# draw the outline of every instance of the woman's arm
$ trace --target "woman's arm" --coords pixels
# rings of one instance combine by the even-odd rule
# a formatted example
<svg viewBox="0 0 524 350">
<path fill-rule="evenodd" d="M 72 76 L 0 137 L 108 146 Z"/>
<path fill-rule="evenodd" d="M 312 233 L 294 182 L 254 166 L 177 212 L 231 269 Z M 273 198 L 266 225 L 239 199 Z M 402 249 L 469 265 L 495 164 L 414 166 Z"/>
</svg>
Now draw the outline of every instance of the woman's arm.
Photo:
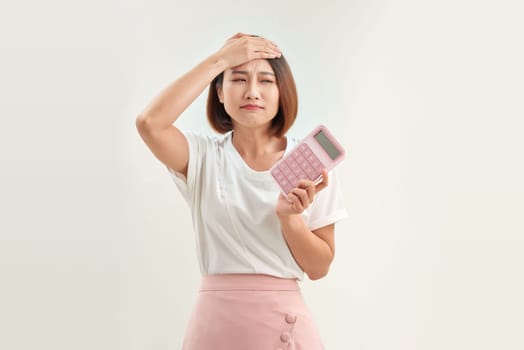
<svg viewBox="0 0 524 350">
<path fill-rule="evenodd" d="M 192 103 L 218 74 L 226 68 L 226 64 L 219 54 L 214 54 L 203 61 L 183 76 L 173 82 L 159 93 L 136 119 L 136 127 L 141 137 L 156 158 L 170 168 L 187 176 L 187 170 L 189 159 L 189 147 L 184 134 L 173 124 L 188 106 Z"/>
<path fill-rule="evenodd" d="M 140 135 L 155 156 L 168 167 L 185 175 L 189 158 L 189 151 L 187 141 L 181 131 L 176 128 L 173 124 L 190 104 L 197 98 L 216 76 L 225 70 L 253 59 L 264 58 L 273 58 L 281 54 L 274 43 L 261 37 L 253 37 L 242 33 L 238 33 L 226 41 L 225 45 L 219 50 L 204 60 L 188 72 L 163 89 L 136 118 L 136 126 Z"/>
<path fill-rule="evenodd" d="M 160 92 L 138 116 L 137 123 L 141 123 L 149 128 L 157 130 L 162 130 L 167 128 L 173 124 L 187 107 L 197 98 L 216 76 L 227 68 L 227 62 L 221 57 L 220 53 L 215 53 L 204 60 L 188 72 L 170 84 Z"/>
<path fill-rule="evenodd" d="M 312 231 L 308 229 L 300 215 L 293 215 L 280 218 L 281 228 L 287 243 L 293 256 L 298 264 L 311 280 L 317 280 L 327 275 L 331 262 L 333 261 L 335 248 L 334 245 L 334 224 Z"/>
<path fill-rule="evenodd" d="M 302 218 L 302 213 L 313 201 L 316 194 L 328 186 L 328 173 L 325 168 L 322 172 L 323 181 L 316 185 L 314 182 L 307 180 L 301 180 L 297 188 L 294 188 L 288 195 L 288 200 L 281 194 L 280 194 L 275 211 L 280 223 L 283 235 L 297 263 L 312 281 L 326 276 L 334 256 L 335 249 L 334 244 L 334 224 L 328 225 L 310 232 Z"/>
</svg>

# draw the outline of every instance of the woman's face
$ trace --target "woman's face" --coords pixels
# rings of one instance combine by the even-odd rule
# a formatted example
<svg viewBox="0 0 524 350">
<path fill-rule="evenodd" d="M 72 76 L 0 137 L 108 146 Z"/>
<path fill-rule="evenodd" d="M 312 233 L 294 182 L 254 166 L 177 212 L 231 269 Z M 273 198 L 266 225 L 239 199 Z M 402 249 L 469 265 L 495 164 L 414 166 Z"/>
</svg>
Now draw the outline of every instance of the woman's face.
<svg viewBox="0 0 524 350">
<path fill-rule="evenodd" d="M 249 127 L 254 127 L 266 125 L 274 118 L 278 111 L 279 103 L 279 91 L 273 69 L 266 59 L 257 59 L 227 70 L 224 73 L 222 88 L 218 88 L 218 95 L 220 100 L 224 105 L 225 110 L 231 117 L 233 122 L 233 126 L 238 125 Z"/>
</svg>

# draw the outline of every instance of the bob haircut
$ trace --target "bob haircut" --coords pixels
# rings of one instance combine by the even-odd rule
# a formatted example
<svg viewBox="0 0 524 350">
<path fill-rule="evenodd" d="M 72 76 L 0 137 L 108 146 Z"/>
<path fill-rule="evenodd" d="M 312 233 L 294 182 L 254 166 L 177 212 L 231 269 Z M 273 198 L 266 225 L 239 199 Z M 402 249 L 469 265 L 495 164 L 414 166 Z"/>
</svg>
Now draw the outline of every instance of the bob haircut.
<svg viewBox="0 0 524 350">
<path fill-rule="evenodd" d="M 267 59 L 274 72 L 277 85 L 279 89 L 279 105 L 277 113 L 271 121 L 271 131 L 273 136 L 282 137 L 288 131 L 295 121 L 298 109 L 298 99 L 295 82 L 290 67 L 282 54 L 280 57 L 273 59 Z M 233 129 L 231 116 L 226 112 L 223 104 L 219 100 L 217 89 L 222 87 L 224 72 L 222 72 L 210 83 L 207 101 L 207 118 L 212 128 L 216 131 L 223 134 Z"/>
</svg>

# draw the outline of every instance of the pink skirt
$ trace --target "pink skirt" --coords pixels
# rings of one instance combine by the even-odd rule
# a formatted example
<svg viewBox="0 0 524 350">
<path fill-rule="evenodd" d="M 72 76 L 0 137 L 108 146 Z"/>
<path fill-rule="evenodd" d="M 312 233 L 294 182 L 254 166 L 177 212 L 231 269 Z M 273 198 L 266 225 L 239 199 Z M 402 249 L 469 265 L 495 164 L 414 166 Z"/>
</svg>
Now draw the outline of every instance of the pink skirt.
<svg viewBox="0 0 524 350">
<path fill-rule="evenodd" d="M 298 283 L 295 279 L 285 279 L 259 274 L 225 274 L 204 276 L 198 298 L 187 328 L 182 350 L 319 350 L 324 349 L 316 326 L 305 303 L 300 291 Z"/>
</svg>

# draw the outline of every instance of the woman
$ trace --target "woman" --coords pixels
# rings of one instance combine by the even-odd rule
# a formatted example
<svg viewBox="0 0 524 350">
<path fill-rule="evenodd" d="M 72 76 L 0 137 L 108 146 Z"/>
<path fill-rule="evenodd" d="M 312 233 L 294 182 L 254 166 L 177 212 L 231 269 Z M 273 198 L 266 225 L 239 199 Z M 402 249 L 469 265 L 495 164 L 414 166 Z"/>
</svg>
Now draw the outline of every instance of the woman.
<svg viewBox="0 0 524 350">
<path fill-rule="evenodd" d="M 156 157 L 163 162 L 191 209 L 202 281 L 199 297 L 186 331 L 183 348 L 190 350 L 217 349 L 238 350 L 298 349 L 313 350 L 324 349 L 319 334 L 301 295 L 297 281 L 302 280 L 304 272 L 313 280 L 325 276 L 334 257 L 334 223 L 347 215 L 339 200 L 334 173 L 323 172 L 323 180 L 318 185 L 305 178 L 285 199 L 267 171 L 299 141 L 285 137 L 297 114 L 297 93 L 290 69 L 276 44 L 262 37 L 237 33 L 220 49 L 163 90 L 136 119 L 139 134 Z M 199 96 L 208 85 L 207 117 L 211 125 L 221 135 L 212 137 L 177 129 L 173 124 L 186 108 Z"/>
</svg>

